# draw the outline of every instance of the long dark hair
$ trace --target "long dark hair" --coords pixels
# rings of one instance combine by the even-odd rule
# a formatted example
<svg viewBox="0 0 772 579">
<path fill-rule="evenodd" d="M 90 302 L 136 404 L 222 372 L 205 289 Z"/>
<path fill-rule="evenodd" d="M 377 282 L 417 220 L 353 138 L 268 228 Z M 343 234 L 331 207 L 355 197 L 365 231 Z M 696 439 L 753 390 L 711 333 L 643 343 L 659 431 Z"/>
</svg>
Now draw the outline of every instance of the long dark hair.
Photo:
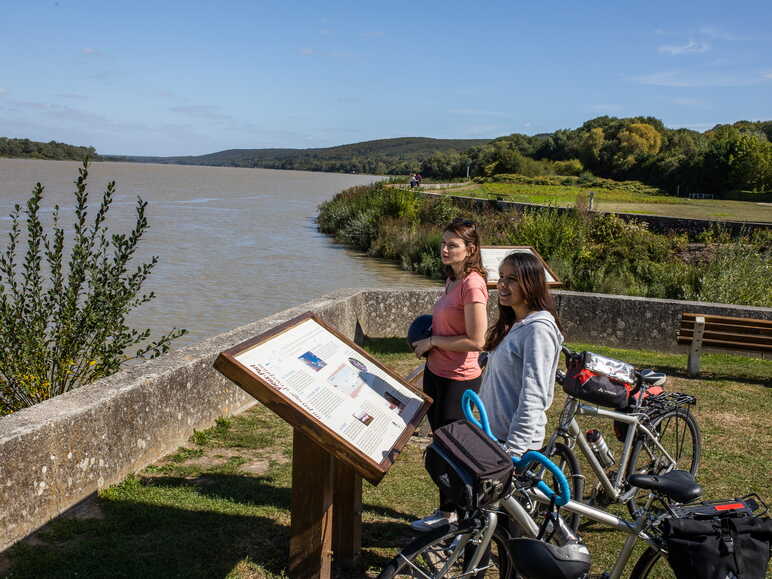
<svg viewBox="0 0 772 579">
<path fill-rule="evenodd" d="M 461 238 L 467 246 L 472 246 L 473 248 L 470 254 L 465 260 L 464 264 L 463 277 L 468 276 L 471 272 L 475 271 L 481 275 L 484 279 L 487 279 L 487 273 L 482 264 L 480 248 L 480 236 L 475 222 L 462 218 L 457 218 L 452 221 L 444 228 L 443 233 L 451 233 Z M 443 270 L 445 277 L 455 281 L 455 275 L 451 266 L 444 266 Z"/>
<path fill-rule="evenodd" d="M 516 252 L 508 255 L 502 260 L 501 265 L 507 264 L 513 268 L 528 308 L 533 311 L 548 311 L 554 318 L 559 329 L 560 328 L 554 300 L 547 287 L 544 267 L 540 260 L 530 253 Z M 497 321 L 489 329 L 486 336 L 485 350 L 490 351 L 498 345 L 517 321 L 514 308 L 504 305 L 498 304 L 499 313 Z"/>
</svg>

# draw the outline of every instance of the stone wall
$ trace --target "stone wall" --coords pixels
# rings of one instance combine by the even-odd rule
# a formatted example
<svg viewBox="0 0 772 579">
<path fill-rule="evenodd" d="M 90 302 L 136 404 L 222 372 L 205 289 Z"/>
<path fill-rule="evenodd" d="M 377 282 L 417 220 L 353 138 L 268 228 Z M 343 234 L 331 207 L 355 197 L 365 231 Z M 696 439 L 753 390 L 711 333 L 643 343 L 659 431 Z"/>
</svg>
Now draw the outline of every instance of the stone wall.
<svg viewBox="0 0 772 579">
<path fill-rule="evenodd" d="M 682 218 L 642 214 L 613 213 L 626 221 L 634 220 L 647 223 L 650 230 L 657 233 L 666 233 L 670 232 L 687 233 L 692 237 L 716 225 L 722 226 L 734 236 L 738 236 L 759 229 L 772 229 L 772 223 L 754 222 L 739 222 Z M 493 208 L 501 210 L 507 209 L 522 212 L 526 210 L 543 210 L 547 208 L 543 205 L 500 200 L 494 200 L 446 194 L 432 193 L 428 192 L 424 195 L 439 195 L 451 197 L 457 201 L 480 210 Z M 551 209 L 562 213 L 573 209 L 552 207 Z"/>
<path fill-rule="evenodd" d="M 648 349 L 666 352 L 685 352 L 686 348 L 675 343 L 676 334 L 682 312 L 701 313 L 772 320 L 772 308 L 767 308 L 599 294 L 554 290 L 561 325 L 569 341 L 595 343 L 615 347 Z M 442 290 L 393 289 L 389 290 L 366 290 L 363 295 L 360 322 L 365 335 L 373 337 L 391 337 L 404 335 L 407 327 L 415 316 L 431 312 L 432 306 Z M 489 320 L 497 317 L 496 292 L 492 291 L 488 306 Z"/>
<path fill-rule="evenodd" d="M 350 338 L 404 336 L 409 323 L 420 313 L 429 313 L 442 290 L 400 288 L 387 290 L 342 290 L 126 370 L 92 384 L 0 419 L 0 551 L 17 541 L 100 488 L 114 484 L 185 443 L 195 429 L 207 428 L 220 416 L 238 413 L 255 401 L 211 368 L 218 353 L 310 310 Z M 555 291 L 560 315 L 569 339 L 609 345 L 676 351 L 675 334 L 680 312 L 687 311 L 772 319 L 772 309 L 646 299 Z M 495 317 L 495 292 L 489 304 L 489 316 Z"/>
<path fill-rule="evenodd" d="M 210 427 L 216 418 L 239 412 L 255 403 L 254 399 L 213 370 L 212 365 L 219 352 L 310 310 L 351 338 L 355 337 L 359 295 L 349 291 L 333 294 L 217 336 L 197 344 L 122 371 L 110 377 L 0 419 L 0 552 L 100 488 L 116 483 L 185 443 L 195 430 Z"/>
</svg>

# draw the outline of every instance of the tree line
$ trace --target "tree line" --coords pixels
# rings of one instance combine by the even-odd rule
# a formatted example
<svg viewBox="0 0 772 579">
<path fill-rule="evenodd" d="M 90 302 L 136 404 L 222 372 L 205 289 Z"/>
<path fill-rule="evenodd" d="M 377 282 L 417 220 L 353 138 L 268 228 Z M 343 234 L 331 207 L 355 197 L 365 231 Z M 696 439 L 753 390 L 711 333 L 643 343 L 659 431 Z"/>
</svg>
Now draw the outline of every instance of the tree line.
<svg viewBox="0 0 772 579">
<path fill-rule="evenodd" d="M 659 119 L 651 117 L 618 118 L 603 116 L 587 121 L 579 128 L 531 136 L 517 134 L 501 137 L 460 154 L 445 152 L 435 153 L 423 161 L 418 169 L 426 176 L 444 178 L 464 176 L 469 166 L 470 175 L 486 177 L 501 173 L 517 173 L 530 176 L 543 175 L 580 175 L 587 170 L 596 176 L 618 180 L 637 180 L 659 188 L 669 194 L 708 193 L 728 197 L 743 191 L 763 193 L 772 189 L 772 121 L 754 122 L 742 121 L 729 125 L 719 125 L 703 133 L 686 129 L 667 129 Z"/>
<path fill-rule="evenodd" d="M 75 160 L 82 161 L 87 158 L 97 160 L 98 156 L 94 147 L 75 146 L 55 141 L 43 142 L 32 141 L 28 139 L 20 139 L 0 137 L 0 157 L 45 159 L 58 160 Z"/>
</svg>

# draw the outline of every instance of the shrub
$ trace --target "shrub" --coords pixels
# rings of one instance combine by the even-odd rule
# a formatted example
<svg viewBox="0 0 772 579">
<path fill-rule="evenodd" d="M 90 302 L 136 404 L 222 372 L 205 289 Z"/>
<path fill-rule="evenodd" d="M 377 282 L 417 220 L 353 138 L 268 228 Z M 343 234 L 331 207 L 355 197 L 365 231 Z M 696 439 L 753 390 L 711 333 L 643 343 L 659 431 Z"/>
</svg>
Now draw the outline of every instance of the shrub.
<svg viewBox="0 0 772 579">
<path fill-rule="evenodd" d="M 185 330 L 174 329 L 159 339 L 144 345 L 150 336 L 150 330 L 135 330 L 126 325 L 126 317 L 132 310 L 154 298 L 154 293 L 140 294 L 143 284 L 157 262 L 156 257 L 131 269 L 137 245 L 149 226 L 145 213 L 147 203 L 138 198 L 136 224 L 132 232 L 108 235 L 106 222 L 115 190 L 114 181 L 107 185 L 98 209 L 91 222 L 87 221 L 88 196 L 87 189 L 88 161 L 84 161 L 76 182 L 73 243 L 66 258 L 64 229 L 60 224 L 59 206 L 54 208 L 50 233 L 46 232 L 40 218 L 40 204 L 45 190 L 40 183 L 36 185 L 24 211 L 17 203 L 12 213 L 8 245 L 0 257 L 0 413 L 8 413 L 34 404 L 115 372 L 127 361 L 138 358 L 155 357 L 167 351 L 172 340 L 184 334 Z M 21 242 L 27 242 L 22 263 L 15 261 Z M 26 240 L 22 238 L 22 219 L 25 223 Z M 127 354 L 127 349 L 140 346 L 134 354 Z"/>
<path fill-rule="evenodd" d="M 767 282 L 771 272 L 769 259 L 772 234 L 767 231 L 756 232 L 752 239 L 743 240 L 739 248 L 724 250 L 714 262 L 697 266 L 682 261 L 676 254 L 686 248 L 687 236 L 654 235 L 643 223 L 623 220 L 615 215 L 553 209 L 527 211 L 522 214 L 515 211 L 479 211 L 471 204 L 446 197 L 426 198 L 412 196 L 402 199 L 378 184 L 346 190 L 322 206 L 318 223 L 334 223 L 338 238 L 373 255 L 398 261 L 403 268 L 435 278 L 442 278 L 442 267 L 438 250 L 443 226 L 456 216 L 468 216 L 477 221 L 485 245 L 531 245 L 537 250 L 561 279 L 565 289 L 673 299 L 706 299 L 740 304 L 769 305 L 772 300 Z M 578 179 L 574 177 L 524 177 L 520 175 L 497 175 L 495 179 L 532 180 Z M 705 234 L 705 240 L 729 242 L 727 231 L 716 230 Z M 628 182 L 622 184 L 636 189 L 641 184 Z M 742 276 L 742 283 L 732 282 L 736 276 Z M 597 178 L 590 175 L 586 178 L 597 183 Z"/>
<path fill-rule="evenodd" d="M 713 259 L 700 267 L 695 284 L 687 292 L 686 299 L 733 304 L 744 304 L 765 307 L 772 307 L 772 287 L 769 282 L 772 277 L 772 259 L 767 249 L 755 247 L 746 241 L 741 240 L 719 247 Z"/>
</svg>

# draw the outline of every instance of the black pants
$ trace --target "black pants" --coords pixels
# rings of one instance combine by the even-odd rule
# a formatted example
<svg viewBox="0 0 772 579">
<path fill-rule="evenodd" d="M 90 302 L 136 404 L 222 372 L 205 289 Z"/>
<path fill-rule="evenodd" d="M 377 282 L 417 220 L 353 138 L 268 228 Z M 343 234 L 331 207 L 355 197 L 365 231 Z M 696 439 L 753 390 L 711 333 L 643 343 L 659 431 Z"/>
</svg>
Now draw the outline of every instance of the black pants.
<svg viewBox="0 0 772 579">
<path fill-rule="evenodd" d="M 461 399 L 465 390 L 470 389 L 478 393 L 481 382 L 481 376 L 471 380 L 459 381 L 441 377 L 434 374 L 426 367 L 424 372 L 423 383 L 423 391 L 434 400 L 428 411 L 427 416 L 432 431 L 457 420 L 465 418 L 461 407 Z M 440 489 L 440 509 L 447 512 L 453 511 L 453 504 L 449 503 Z"/>
</svg>

